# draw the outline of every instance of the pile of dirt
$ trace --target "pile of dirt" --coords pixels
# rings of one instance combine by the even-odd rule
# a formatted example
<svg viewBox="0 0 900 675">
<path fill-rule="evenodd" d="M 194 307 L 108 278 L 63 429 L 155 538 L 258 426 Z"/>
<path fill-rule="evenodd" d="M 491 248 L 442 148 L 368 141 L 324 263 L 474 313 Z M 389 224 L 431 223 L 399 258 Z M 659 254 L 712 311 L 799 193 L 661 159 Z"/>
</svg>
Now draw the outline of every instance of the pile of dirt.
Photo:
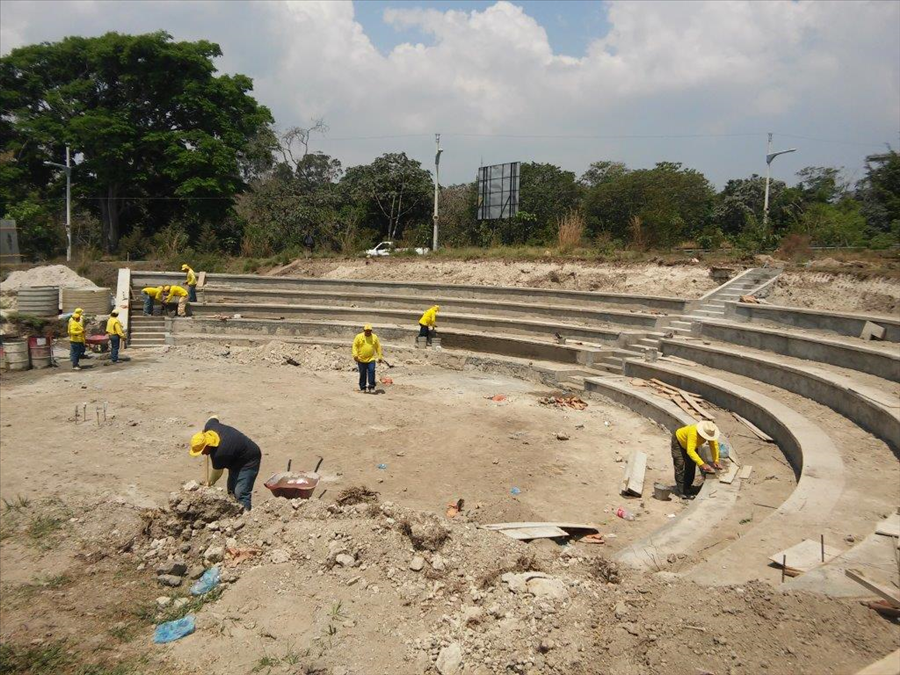
<svg viewBox="0 0 900 675">
<path fill-rule="evenodd" d="M 866 279 L 860 279 L 851 274 L 841 274 L 818 272 L 799 273 L 795 272 L 787 272 L 779 276 L 765 299 L 772 304 L 842 312 L 878 313 L 895 316 L 900 309 L 900 279 L 892 279 L 881 277 Z"/>
<path fill-rule="evenodd" d="M 268 272 L 273 276 L 308 277 L 331 279 L 359 279 L 397 281 L 415 280 L 436 283 L 509 286 L 657 295 L 694 298 L 717 286 L 706 267 L 700 264 L 682 265 L 668 265 L 653 263 L 538 262 L 509 260 L 441 260 L 397 259 L 341 260 L 333 261 L 300 259 Z"/>
<path fill-rule="evenodd" d="M 64 265 L 48 265 L 10 273 L 7 278 L 0 282 L 0 290 L 4 293 L 17 291 L 23 288 L 51 286 L 70 288 L 98 288 L 93 282 L 78 275 L 75 271 Z"/>
<path fill-rule="evenodd" d="M 505 673 L 708 672 L 713 673 L 850 672 L 894 648 L 896 629 L 857 602 L 778 590 L 756 581 L 739 587 L 701 588 L 668 572 L 646 575 L 621 570 L 604 559 L 596 546 L 581 544 L 522 543 L 477 527 L 477 511 L 466 511 L 451 520 L 385 503 L 342 506 L 317 500 L 269 500 L 251 514 L 234 516 L 220 492 L 203 488 L 173 496 L 168 508 L 149 513 L 145 538 L 126 555 L 159 573 L 184 560 L 184 566 L 219 564 L 225 569 L 225 593 L 198 612 L 198 637 L 173 644 L 172 659 L 208 673 L 248 672 L 264 658 L 273 673 L 315 672 L 354 675 L 371 672 L 375 661 L 379 671 L 447 675 Z M 247 647 L 238 654 L 229 648 L 238 639 Z"/>
</svg>

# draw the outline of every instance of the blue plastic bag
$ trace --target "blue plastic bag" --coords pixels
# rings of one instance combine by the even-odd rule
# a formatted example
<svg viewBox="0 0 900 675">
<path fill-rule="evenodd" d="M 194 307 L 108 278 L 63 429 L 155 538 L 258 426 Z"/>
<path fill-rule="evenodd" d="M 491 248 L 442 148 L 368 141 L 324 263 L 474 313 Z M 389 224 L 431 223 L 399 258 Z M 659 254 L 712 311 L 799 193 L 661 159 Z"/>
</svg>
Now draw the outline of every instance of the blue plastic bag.
<svg viewBox="0 0 900 675">
<path fill-rule="evenodd" d="M 203 575 L 192 585 L 190 591 L 192 595 L 197 596 L 203 595 L 214 589 L 220 583 L 220 574 L 218 566 L 213 566 L 205 571 Z"/>
<path fill-rule="evenodd" d="M 192 615 L 188 615 L 180 619 L 163 623 L 157 626 L 154 633 L 154 642 L 158 644 L 162 644 L 174 641 L 182 638 L 193 633 L 195 629 L 195 617 Z"/>
<path fill-rule="evenodd" d="M 510 491 L 511 495 L 518 495 L 521 493 L 521 489 L 517 487 L 512 487 Z"/>
</svg>

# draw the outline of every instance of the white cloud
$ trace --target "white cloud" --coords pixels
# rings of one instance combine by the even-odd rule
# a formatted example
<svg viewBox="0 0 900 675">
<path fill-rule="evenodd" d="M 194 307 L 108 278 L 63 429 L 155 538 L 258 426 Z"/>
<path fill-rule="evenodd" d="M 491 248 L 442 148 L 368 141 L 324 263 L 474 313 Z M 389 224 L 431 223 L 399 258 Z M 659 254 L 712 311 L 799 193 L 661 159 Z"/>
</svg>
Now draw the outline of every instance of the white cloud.
<svg viewBox="0 0 900 675">
<path fill-rule="evenodd" d="M 26 42 L 58 38 L 67 33 L 96 34 L 109 30 L 145 31 L 163 28 L 182 39 L 207 38 L 221 43 L 225 55 L 220 66 L 253 76 L 258 97 L 273 109 L 281 127 L 324 116 L 336 137 L 447 132 L 486 134 L 722 134 L 772 130 L 869 141 L 896 141 L 900 115 L 900 2 L 761 2 L 741 0 L 698 2 L 614 2 L 608 6 L 609 33 L 598 37 L 577 59 L 554 50 L 543 27 L 521 7 L 503 0 L 481 11 L 422 8 L 409 3 L 384 11 L 384 21 L 401 32 L 412 28 L 428 36 L 427 44 L 402 43 L 383 55 L 374 45 L 355 16 L 353 5 L 345 2 L 103 3 L 103 13 L 91 12 L 96 2 L 64 3 L 47 12 L 45 3 L 0 2 L 2 52 Z M 490 161 L 518 158 L 552 161 L 580 171 L 592 160 L 611 156 L 638 165 L 664 158 L 689 162 L 718 179 L 758 170 L 757 147 L 745 144 L 620 141 L 588 142 L 453 138 L 445 158 L 451 180 L 469 179 L 480 158 Z M 319 142 L 346 164 L 369 160 L 379 152 L 405 148 L 427 163 L 432 151 L 428 139 L 390 140 L 357 143 Z M 856 164 L 873 148 L 809 144 L 783 165 L 784 170 L 815 163 Z"/>
</svg>

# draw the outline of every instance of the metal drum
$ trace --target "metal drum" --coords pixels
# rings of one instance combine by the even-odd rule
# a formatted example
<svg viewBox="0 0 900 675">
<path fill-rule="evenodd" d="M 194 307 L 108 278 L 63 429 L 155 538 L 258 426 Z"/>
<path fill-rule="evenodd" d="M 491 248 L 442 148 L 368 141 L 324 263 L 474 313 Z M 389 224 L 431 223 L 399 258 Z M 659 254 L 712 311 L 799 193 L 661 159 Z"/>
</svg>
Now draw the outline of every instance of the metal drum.
<svg viewBox="0 0 900 675">
<path fill-rule="evenodd" d="M 89 315 L 108 315 L 112 306 L 112 295 L 109 288 L 88 289 L 70 288 L 63 288 L 61 293 L 62 299 L 62 313 L 69 313 L 80 307 Z"/>
<path fill-rule="evenodd" d="M 51 355 L 52 345 L 50 340 L 45 337 L 30 337 L 28 340 L 29 351 L 32 367 L 36 369 L 46 368 L 51 366 Z"/>
<path fill-rule="evenodd" d="M 28 343 L 24 340 L 10 340 L 3 343 L 7 366 L 10 371 L 16 371 L 27 370 L 31 367 L 29 355 Z"/>
</svg>

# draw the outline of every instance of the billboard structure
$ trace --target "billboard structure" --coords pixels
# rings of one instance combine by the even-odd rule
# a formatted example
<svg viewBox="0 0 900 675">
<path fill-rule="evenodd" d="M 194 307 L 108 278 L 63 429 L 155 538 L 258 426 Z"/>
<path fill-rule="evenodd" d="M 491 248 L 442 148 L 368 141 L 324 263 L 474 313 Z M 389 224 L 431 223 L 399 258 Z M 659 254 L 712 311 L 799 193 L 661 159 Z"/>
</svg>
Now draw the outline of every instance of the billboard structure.
<svg viewBox="0 0 900 675">
<path fill-rule="evenodd" d="M 511 219 L 517 214 L 519 204 L 520 166 L 518 162 L 479 167 L 477 178 L 478 200 L 477 220 L 488 220 Z"/>
</svg>

